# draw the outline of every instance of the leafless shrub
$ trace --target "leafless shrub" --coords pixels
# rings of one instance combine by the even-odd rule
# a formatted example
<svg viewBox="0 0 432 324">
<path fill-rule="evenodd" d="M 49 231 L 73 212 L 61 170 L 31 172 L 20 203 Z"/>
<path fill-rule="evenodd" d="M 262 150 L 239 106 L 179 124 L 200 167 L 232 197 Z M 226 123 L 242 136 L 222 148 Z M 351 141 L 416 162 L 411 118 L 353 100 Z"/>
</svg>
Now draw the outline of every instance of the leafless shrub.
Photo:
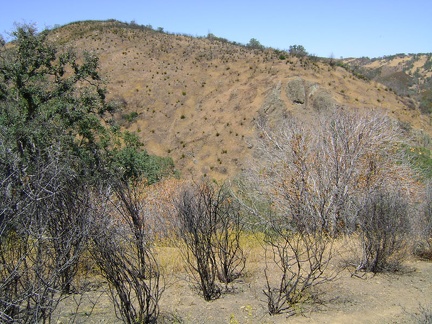
<svg viewBox="0 0 432 324">
<path fill-rule="evenodd" d="M 205 300 L 209 301 L 220 296 L 221 290 L 216 282 L 216 278 L 227 285 L 239 276 L 245 265 L 245 259 L 240 244 L 240 236 L 242 228 L 239 210 L 226 188 L 216 188 L 209 183 L 201 183 L 184 189 L 176 203 L 178 222 L 178 235 L 184 244 L 183 255 L 193 277 Z"/>
<path fill-rule="evenodd" d="M 400 130 L 387 118 L 381 114 L 373 113 L 361 115 L 349 113 L 342 113 L 324 123 L 322 129 L 322 142 L 319 149 L 323 151 L 323 169 L 330 178 L 329 185 L 323 188 L 331 189 L 330 201 L 334 201 L 334 208 L 332 212 L 333 223 L 338 225 L 337 230 L 349 235 L 356 231 L 360 234 L 361 248 L 361 260 L 356 269 L 376 272 L 390 269 L 392 265 L 397 267 L 404 255 L 404 242 L 410 228 L 408 218 L 410 210 L 409 201 L 406 194 L 413 186 L 412 174 L 408 167 L 403 164 L 402 150 L 398 149 L 400 143 Z M 397 256 L 402 258 L 398 260 Z"/>
<path fill-rule="evenodd" d="M 245 267 L 246 258 L 245 257 L 240 242 L 242 232 L 244 225 L 241 218 L 240 207 L 225 187 L 221 187 L 217 192 L 217 200 L 220 201 L 220 206 L 218 212 L 218 224 L 214 236 L 214 248 L 216 256 L 218 271 L 218 277 L 221 282 L 226 284 L 230 283 L 240 276 Z"/>
<path fill-rule="evenodd" d="M 363 204 L 357 203 L 364 197 L 375 197 L 378 189 L 399 183 L 403 188 L 407 174 L 403 166 L 397 164 L 396 147 L 397 134 L 390 120 L 384 116 L 376 113 L 363 114 L 344 111 L 340 109 L 334 112 L 319 115 L 313 129 L 294 119 L 288 120 L 275 128 L 270 128 L 265 118 L 260 118 L 258 126 L 257 157 L 246 176 L 248 188 L 242 191 L 248 198 L 244 200 L 250 212 L 254 215 L 259 227 L 264 229 L 268 233 L 269 257 L 279 270 L 280 280 L 275 284 L 269 274 L 270 269 L 265 271 L 267 285 L 264 291 L 268 301 L 269 313 L 274 314 L 283 312 L 294 313 L 293 305 L 301 301 L 317 284 L 334 278 L 334 274 L 326 271 L 333 255 L 333 239 L 339 236 L 355 232 L 358 226 L 369 227 L 365 217 L 371 213 L 359 214 Z M 407 206 L 403 204 L 394 205 L 391 199 L 392 212 L 399 212 L 401 216 L 399 226 L 407 216 Z M 365 233 L 377 233 L 376 228 L 365 229 Z"/>
<path fill-rule="evenodd" d="M 414 249 L 414 254 L 420 258 L 428 260 L 432 260 L 432 184 L 429 180 L 425 187 L 423 203 L 418 211 L 421 216 L 418 220 L 417 229 L 419 236 L 418 241 Z"/>
<path fill-rule="evenodd" d="M 361 202 L 362 207 L 359 211 L 358 218 L 360 232 L 362 251 L 362 257 L 357 269 L 376 273 L 382 271 L 399 269 L 398 268 L 405 255 L 406 239 L 410 229 L 409 222 L 409 207 L 407 201 L 401 192 L 395 191 L 392 192 L 382 190 L 371 193 Z"/>
<path fill-rule="evenodd" d="M 329 263 L 332 258 L 333 237 L 329 232 L 330 227 L 327 221 L 331 210 L 326 204 L 324 193 L 319 191 L 320 185 L 315 176 L 319 175 L 318 163 L 315 148 L 316 142 L 304 128 L 290 120 L 289 124 L 275 132 L 260 126 L 260 157 L 262 164 L 250 174 L 249 189 L 254 197 L 248 201 L 253 201 L 254 205 L 247 206 L 251 212 L 255 214 L 260 228 L 264 228 L 266 235 L 267 250 L 265 275 L 266 283 L 264 293 L 267 298 L 268 310 L 270 314 L 287 313 L 291 315 L 295 313 L 295 305 L 306 300 L 312 293 L 317 284 L 334 279 L 334 273 L 326 272 Z M 259 205 L 268 205 L 267 210 L 255 207 Z M 263 200 L 269 202 L 263 204 Z"/>
<path fill-rule="evenodd" d="M 85 183 L 77 179 L 74 172 L 67 166 L 69 162 L 63 152 L 54 149 L 43 159 L 35 158 L 33 162 L 34 172 L 27 177 L 14 168 L 14 163 L 9 164 L 8 168 L 2 170 L 2 193 L 6 198 L 2 204 L 0 230 L 0 315 L 4 322 L 48 322 L 61 299 L 67 298 L 73 290 L 72 283 L 76 273 L 80 257 L 87 244 L 91 225 L 91 206 L 88 199 L 89 190 Z"/>
<path fill-rule="evenodd" d="M 319 153 L 318 158 L 319 164 L 312 167 L 316 169 L 320 186 L 317 190 L 324 199 L 324 206 L 328 206 L 328 221 L 334 233 L 352 233 L 355 229 L 357 210 L 360 206 L 355 202 L 367 192 L 373 192 L 382 187 L 384 182 L 389 186 L 398 186 L 404 189 L 408 184 L 409 172 L 404 165 L 398 163 L 401 159 L 398 155 L 397 147 L 399 140 L 399 131 L 386 116 L 376 112 L 362 113 L 349 112 L 337 110 L 328 118 L 324 117 L 319 128 L 319 137 L 316 149 Z"/>
<path fill-rule="evenodd" d="M 159 301 L 164 289 L 160 270 L 152 249 L 153 239 L 150 228 L 147 226 L 145 210 L 140 195 L 140 185 L 121 182 L 113 186 L 113 190 L 104 192 L 101 196 L 98 211 L 98 217 L 93 238 L 93 245 L 92 254 L 102 273 L 108 282 L 113 303 L 118 317 L 127 323 L 150 323 L 155 322 L 159 314 Z"/>
<path fill-rule="evenodd" d="M 266 267 L 265 271 L 266 285 L 264 293 L 267 298 L 268 310 L 271 315 L 282 313 L 295 314 L 295 305 L 307 300 L 315 293 L 314 288 L 318 285 L 334 279 L 336 273 L 328 273 L 328 265 L 332 258 L 332 245 L 333 239 L 321 230 L 317 229 L 310 231 L 303 229 L 298 230 L 286 228 L 279 223 L 276 226 L 272 225 L 270 231 L 265 240 L 269 247 L 270 256 L 266 258 Z M 277 273 L 273 267 L 269 267 L 269 258 L 276 265 Z M 278 277 L 273 279 L 276 272 Z"/>
<path fill-rule="evenodd" d="M 424 218 L 424 230 L 423 234 L 426 239 L 428 240 L 429 244 L 431 244 L 432 236 L 432 182 L 428 182 L 426 186 L 426 193 L 424 201 L 424 206 L 423 210 Z M 432 248 L 432 246 L 429 247 Z"/>
<path fill-rule="evenodd" d="M 185 245 L 185 251 L 182 252 L 185 260 L 188 265 L 200 291 L 201 291 L 204 299 L 208 301 L 219 298 L 221 291 L 216 282 L 217 268 L 215 255 L 213 249 L 212 237 L 216 227 L 216 214 L 212 202 L 212 195 L 204 190 L 200 192 L 196 193 L 191 190 L 186 190 L 181 193 L 180 198 L 176 205 L 178 211 L 179 229 L 179 235 Z"/>
</svg>

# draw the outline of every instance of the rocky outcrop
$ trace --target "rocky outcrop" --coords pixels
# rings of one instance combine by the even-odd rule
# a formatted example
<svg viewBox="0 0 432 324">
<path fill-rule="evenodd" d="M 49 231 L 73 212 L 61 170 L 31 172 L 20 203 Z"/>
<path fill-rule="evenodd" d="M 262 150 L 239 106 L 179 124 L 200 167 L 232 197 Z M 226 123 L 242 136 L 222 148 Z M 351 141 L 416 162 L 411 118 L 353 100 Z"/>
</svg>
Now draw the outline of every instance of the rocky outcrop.
<svg viewBox="0 0 432 324">
<path fill-rule="evenodd" d="M 320 89 L 316 91 L 312 97 L 312 108 L 318 111 L 326 111 L 334 109 L 336 106 L 336 102 L 329 92 L 328 91 L 323 89 Z"/>
<path fill-rule="evenodd" d="M 287 96 L 293 103 L 302 105 L 305 104 L 306 100 L 305 82 L 302 78 L 298 77 L 296 77 L 289 80 L 286 86 L 286 94 Z"/>
<path fill-rule="evenodd" d="M 286 90 L 286 94 L 289 99 L 293 104 L 302 105 L 304 109 L 312 108 L 318 111 L 331 109 L 335 107 L 336 103 L 329 92 L 325 90 L 320 88 L 319 84 L 305 80 L 299 77 L 295 77 L 288 80 L 285 90 Z"/>
<path fill-rule="evenodd" d="M 259 114 L 260 118 L 265 118 L 267 122 L 273 124 L 278 121 L 282 120 L 287 117 L 288 113 L 287 107 L 285 103 L 281 98 L 281 83 L 279 83 L 266 95 L 264 102 L 259 110 Z"/>
</svg>

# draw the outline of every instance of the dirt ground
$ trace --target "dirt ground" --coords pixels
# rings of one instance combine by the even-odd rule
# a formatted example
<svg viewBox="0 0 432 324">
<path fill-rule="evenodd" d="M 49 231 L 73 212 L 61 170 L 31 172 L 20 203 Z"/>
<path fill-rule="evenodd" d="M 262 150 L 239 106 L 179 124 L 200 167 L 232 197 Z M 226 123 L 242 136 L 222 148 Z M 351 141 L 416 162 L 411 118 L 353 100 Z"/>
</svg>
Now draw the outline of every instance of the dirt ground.
<svg viewBox="0 0 432 324">
<path fill-rule="evenodd" d="M 289 317 L 285 314 L 270 316 L 267 312 L 266 300 L 263 293 L 264 281 L 260 272 L 263 268 L 254 261 L 261 259 L 259 255 L 254 255 L 247 266 L 245 274 L 234 283 L 229 292 L 222 294 L 221 298 L 210 302 L 204 301 L 192 287 L 185 272 L 175 270 L 166 277 L 166 288 L 160 301 L 161 323 L 294 323 L 427 323 L 421 320 L 427 314 L 432 318 L 432 263 L 413 259 L 404 263 L 403 269 L 397 273 L 369 274 L 362 274 L 353 277 L 347 269 L 340 272 L 336 280 L 320 285 L 318 301 L 305 303 L 297 308 L 298 314 Z M 103 285 L 96 290 L 84 295 L 81 306 L 75 318 L 72 317 L 76 303 L 73 299 L 68 299 L 58 307 L 57 323 L 122 323 L 116 317 L 108 294 Z"/>
</svg>

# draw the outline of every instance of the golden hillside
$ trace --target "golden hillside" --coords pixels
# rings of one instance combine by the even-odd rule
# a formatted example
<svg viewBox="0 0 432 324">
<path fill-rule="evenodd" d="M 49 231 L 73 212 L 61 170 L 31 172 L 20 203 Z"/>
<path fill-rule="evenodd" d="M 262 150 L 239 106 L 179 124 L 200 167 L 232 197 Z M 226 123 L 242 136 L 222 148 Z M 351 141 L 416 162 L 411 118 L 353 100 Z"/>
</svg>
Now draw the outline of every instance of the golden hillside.
<svg viewBox="0 0 432 324">
<path fill-rule="evenodd" d="M 217 179 L 222 179 L 234 175 L 246 166 L 245 160 L 253 150 L 254 125 L 257 117 L 263 114 L 274 120 L 291 115 L 308 117 L 319 110 L 328 110 L 338 107 L 366 109 L 382 109 L 402 122 L 430 134 L 431 130 L 428 119 L 415 108 L 409 108 L 403 99 L 380 83 L 362 80 L 347 70 L 315 58 L 297 58 L 273 49 L 253 49 L 212 36 L 199 38 L 185 35 L 167 34 L 141 26 L 113 21 L 87 21 L 66 25 L 52 31 L 52 38 L 60 44 L 94 52 L 99 56 L 102 73 L 108 81 L 109 98 L 118 101 L 123 107 L 116 117 L 121 125 L 139 134 L 149 153 L 172 157 L 176 166 L 185 177 L 198 177 L 204 175 Z"/>
<path fill-rule="evenodd" d="M 363 75 L 372 80 L 382 83 L 399 95 L 406 97 L 405 101 L 408 105 L 418 108 L 423 112 L 429 114 L 432 112 L 432 53 L 426 53 L 422 54 L 399 54 L 377 58 L 369 58 L 347 59 L 343 62 L 348 65 L 353 72 Z"/>
</svg>

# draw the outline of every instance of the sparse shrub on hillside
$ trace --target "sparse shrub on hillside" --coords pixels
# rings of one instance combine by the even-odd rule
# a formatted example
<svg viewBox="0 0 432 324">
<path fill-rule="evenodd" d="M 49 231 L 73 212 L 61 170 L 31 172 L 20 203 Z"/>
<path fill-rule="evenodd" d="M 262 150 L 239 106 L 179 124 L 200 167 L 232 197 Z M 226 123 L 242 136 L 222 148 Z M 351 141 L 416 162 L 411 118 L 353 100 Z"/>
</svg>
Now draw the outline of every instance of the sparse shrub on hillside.
<svg viewBox="0 0 432 324">
<path fill-rule="evenodd" d="M 134 122 L 137 118 L 138 117 L 138 113 L 135 111 L 127 114 L 123 114 L 122 117 L 125 120 L 129 123 L 130 123 Z"/>
<path fill-rule="evenodd" d="M 277 57 L 281 60 L 286 60 L 288 52 L 287 54 L 287 52 L 275 49 L 274 52 L 274 53 L 276 56 Z"/>
</svg>

